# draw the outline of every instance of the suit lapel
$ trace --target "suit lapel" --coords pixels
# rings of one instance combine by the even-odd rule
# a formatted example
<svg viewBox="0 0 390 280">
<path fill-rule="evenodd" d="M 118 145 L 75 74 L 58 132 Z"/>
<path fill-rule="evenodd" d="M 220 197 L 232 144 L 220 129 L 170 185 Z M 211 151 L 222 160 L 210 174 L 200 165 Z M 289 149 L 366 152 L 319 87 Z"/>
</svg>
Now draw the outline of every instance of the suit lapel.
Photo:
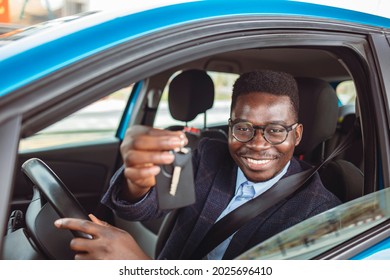
<svg viewBox="0 0 390 280">
<path fill-rule="evenodd" d="M 281 207 L 289 200 L 284 199 L 269 209 L 265 212 L 252 220 L 245 225 L 239 230 L 236 233 L 232 239 L 222 259 L 232 259 L 236 257 L 243 252 L 249 249 L 248 246 L 254 239 L 258 240 L 262 240 L 262 234 L 264 234 L 262 227 L 265 221 L 266 221 Z M 290 166 L 283 178 L 289 176 L 298 172 L 302 171 L 300 164 L 293 158 L 292 158 Z"/>
<path fill-rule="evenodd" d="M 233 237 L 222 259 L 232 259 L 236 257 L 241 253 L 249 249 L 248 246 L 253 239 L 260 240 L 264 239 L 261 236 L 264 234 L 262 225 L 263 226 L 264 222 L 268 220 L 275 212 L 287 202 L 287 199 L 284 199 L 272 207 L 262 214 L 256 217 L 252 220 L 246 224 L 240 229 L 236 233 Z"/>
<path fill-rule="evenodd" d="M 189 237 L 182 252 L 189 257 L 193 253 L 209 230 L 222 212 L 227 206 L 234 194 L 237 171 L 237 167 L 231 159 L 230 161 L 220 167 L 216 175 L 209 192 L 206 201 L 192 232 Z"/>
</svg>

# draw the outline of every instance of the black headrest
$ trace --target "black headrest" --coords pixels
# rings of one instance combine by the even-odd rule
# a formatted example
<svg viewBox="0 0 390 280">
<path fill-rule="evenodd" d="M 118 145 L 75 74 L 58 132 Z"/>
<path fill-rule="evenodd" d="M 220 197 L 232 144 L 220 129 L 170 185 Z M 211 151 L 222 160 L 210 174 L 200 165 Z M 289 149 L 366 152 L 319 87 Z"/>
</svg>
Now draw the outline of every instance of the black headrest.
<svg viewBox="0 0 390 280">
<path fill-rule="evenodd" d="M 311 151 L 315 148 L 322 142 L 332 137 L 336 129 L 338 117 L 338 100 L 334 89 L 325 81 L 313 78 L 296 78 L 298 84 L 300 103 L 299 118 L 299 122 L 302 123 L 304 128 L 302 142 L 295 148 L 295 154 L 304 154 Z"/>
<path fill-rule="evenodd" d="M 169 95 L 168 99 L 170 112 L 173 118 L 177 120 L 186 122 L 191 121 L 199 114 L 204 112 L 213 106 L 214 98 L 214 85 L 212 80 L 208 74 L 205 71 L 193 69 L 184 71 L 175 77 L 171 82 L 169 86 Z"/>
<path fill-rule="evenodd" d="M 350 130 L 354 128 L 356 119 L 356 117 L 355 113 L 351 113 L 344 116 L 341 123 L 340 130 L 343 134 L 347 134 Z"/>
</svg>

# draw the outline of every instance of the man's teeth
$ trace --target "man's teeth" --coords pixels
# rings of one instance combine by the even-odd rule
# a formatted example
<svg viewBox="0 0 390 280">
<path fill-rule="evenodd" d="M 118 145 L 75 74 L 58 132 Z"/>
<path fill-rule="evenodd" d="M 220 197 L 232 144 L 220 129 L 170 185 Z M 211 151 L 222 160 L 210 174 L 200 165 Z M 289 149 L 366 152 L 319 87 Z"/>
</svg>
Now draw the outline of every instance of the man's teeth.
<svg viewBox="0 0 390 280">
<path fill-rule="evenodd" d="M 271 161 L 271 159 L 263 160 L 257 160 L 249 158 L 247 158 L 247 160 L 249 163 L 261 165 L 259 164 L 265 164 Z"/>
</svg>

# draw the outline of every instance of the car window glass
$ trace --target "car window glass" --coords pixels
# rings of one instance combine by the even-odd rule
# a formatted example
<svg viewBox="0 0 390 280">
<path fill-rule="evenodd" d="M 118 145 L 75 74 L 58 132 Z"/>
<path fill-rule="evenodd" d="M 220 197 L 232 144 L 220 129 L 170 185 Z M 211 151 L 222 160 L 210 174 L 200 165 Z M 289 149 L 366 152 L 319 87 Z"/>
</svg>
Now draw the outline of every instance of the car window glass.
<svg viewBox="0 0 390 280">
<path fill-rule="evenodd" d="M 211 127 L 217 125 L 226 125 L 230 114 L 230 106 L 232 90 L 233 85 L 238 76 L 237 74 L 226 73 L 209 71 L 208 73 L 214 82 L 215 92 L 215 97 L 213 107 L 206 112 L 207 116 L 207 127 Z M 154 126 L 160 128 L 165 128 L 174 125 L 185 125 L 183 122 L 173 119 L 169 111 L 168 104 L 168 92 L 169 82 L 163 92 L 156 116 Z M 204 122 L 204 114 L 200 114 L 192 121 L 187 124 L 190 127 L 203 128 Z M 178 71 L 171 77 L 170 81 L 179 73 Z"/>
<path fill-rule="evenodd" d="M 356 91 L 355 86 L 353 81 L 344 81 L 340 83 L 339 83 L 336 88 L 336 93 L 338 97 L 341 106 L 351 105 L 355 105 L 356 95 Z"/>
<path fill-rule="evenodd" d="M 120 121 L 132 89 L 132 85 L 121 89 L 87 106 L 54 124 L 40 131 L 32 136 L 20 141 L 19 150 L 21 151 L 56 146 L 60 145 L 80 143 L 115 137 Z"/>
<path fill-rule="evenodd" d="M 310 259 L 355 236 L 389 219 L 390 217 L 390 189 L 385 189 L 381 191 L 367 195 L 334 208 L 302 222 L 276 235 L 264 242 L 256 246 L 240 256 L 238 259 Z"/>
</svg>

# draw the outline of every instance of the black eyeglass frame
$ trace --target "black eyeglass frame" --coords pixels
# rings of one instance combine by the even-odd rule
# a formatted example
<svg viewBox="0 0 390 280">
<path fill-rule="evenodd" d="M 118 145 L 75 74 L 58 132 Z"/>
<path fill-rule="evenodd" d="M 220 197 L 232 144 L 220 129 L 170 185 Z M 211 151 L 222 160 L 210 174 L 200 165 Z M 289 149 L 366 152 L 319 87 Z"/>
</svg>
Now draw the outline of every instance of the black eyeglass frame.
<svg viewBox="0 0 390 280">
<path fill-rule="evenodd" d="M 232 134 L 234 138 L 238 141 L 242 143 L 246 143 L 251 141 L 256 136 L 256 132 L 257 130 L 261 130 L 262 137 L 269 143 L 272 145 L 278 145 L 283 143 L 287 139 L 289 132 L 293 130 L 298 126 L 299 122 L 296 122 L 291 125 L 288 126 L 277 123 L 271 123 L 264 125 L 254 125 L 250 122 L 246 121 L 242 121 L 238 120 L 239 121 L 233 121 L 230 117 L 228 120 L 228 124 L 229 126 L 232 130 Z M 278 125 L 284 128 L 287 132 L 285 137 L 283 141 L 277 142 L 273 142 L 269 141 L 265 135 L 265 130 L 268 125 Z M 244 123 L 248 124 L 253 128 L 253 132 L 251 137 L 247 141 L 243 141 L 237 138 L 235 134 L 234 133 L 233 126 L 240 123 Z"/>
</svg>

